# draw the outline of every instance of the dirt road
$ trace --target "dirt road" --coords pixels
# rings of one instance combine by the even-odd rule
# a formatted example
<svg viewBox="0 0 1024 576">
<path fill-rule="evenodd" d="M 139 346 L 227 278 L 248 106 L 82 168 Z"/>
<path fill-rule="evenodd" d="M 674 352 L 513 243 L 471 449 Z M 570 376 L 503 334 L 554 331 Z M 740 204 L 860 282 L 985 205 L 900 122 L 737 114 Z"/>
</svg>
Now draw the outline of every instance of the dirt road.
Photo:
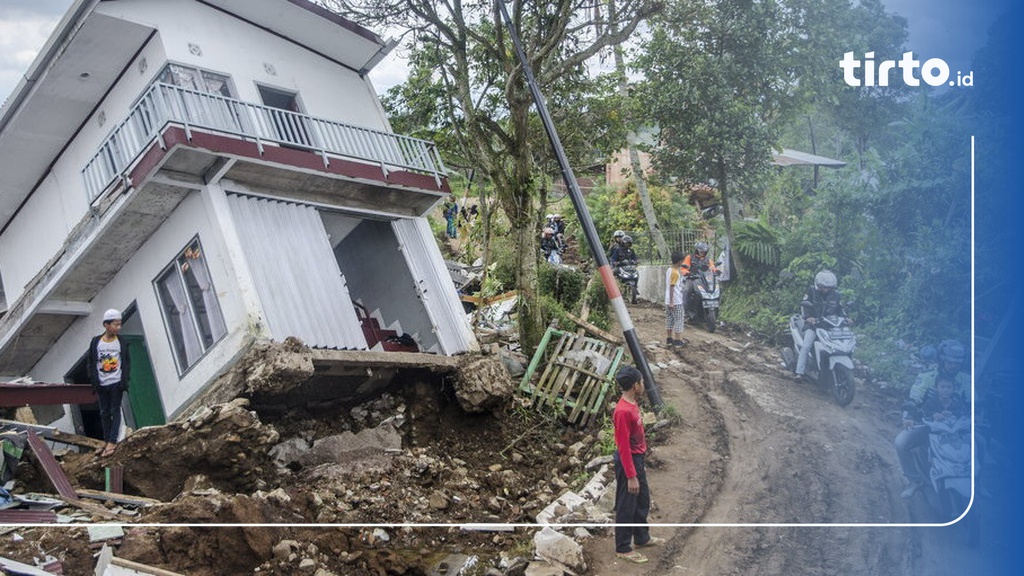
<svg viewBox="0 0 1024 576">
<path fill-rule="evenodd" d="M 981 573 L 993 550 L 1008 543 L 997 535 L 982 533 L 981 547 L 968 549 L 960 526 L 933 528 L 843 526 L 811 527 L 778 524 L 897 524 L 933 522 L 937 519 L 921 497 L 901 500 L 902 478 L 892 444 L 899 420 L 899 399 L 860 379 L 855 400 L 845 409 L 834 404 L 828 392 L 811 383 L 795 380 L 780 364 L 777 351 L 758 345 L 741 333 L 725 331 L 713 334 L 688 326 L 685 336 L 691 343 L 678 354 L 659 345 L 648 347 L 653 365 L 681 356 L 685 365 L 660 369 L 654 374 L 665 401 L 681 413 L 684 424 L 652 451 L 649 478 L 654 504 L 652 533 L 669 539 L 665 548 L 644 550 L 651 562 L 639 566 L 615 558 L 611 537 L 594 539 L 587 544 L 591 574 L 751 574 L 768 575 L 823 574 L 933 575 Z M 636 307 L 632 311 L 643 343 L 664 342 L 660 307 Z M 667 524 L 697 524 L 717 526 L 681 527 Z"/>
</svg>

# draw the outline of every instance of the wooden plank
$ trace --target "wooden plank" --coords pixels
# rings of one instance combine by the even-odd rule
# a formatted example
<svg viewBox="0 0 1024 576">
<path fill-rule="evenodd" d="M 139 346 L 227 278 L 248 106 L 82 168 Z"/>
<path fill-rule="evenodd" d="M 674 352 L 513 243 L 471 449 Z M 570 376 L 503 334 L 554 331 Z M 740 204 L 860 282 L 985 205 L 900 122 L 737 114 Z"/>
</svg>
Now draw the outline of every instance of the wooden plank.
<svg viewBox="0 0 1024 576">
<path fill-rule="evenodd" d="M 77 501 L 78 497 L 68 478 L 45 442 L 32 430 L 27 430 L 28 443 L 36 457 L 39 461 L 48 477 L 55 487 L 62 498 L 67 501 Z"/>
<path fill-rule="evenodd" d="M 138 496 L 134 496 L 97 490 L 78 488 L 77 491 L 80 497 L 101 501 L 112 501 L 118 504 L 140 507 L 146 507 L 161 504 L 164 502 L 155 499 Z"/>
<path fill-rule="evenodd" d="M 578 324 L 584 327 L 589 332 L 597 336 L 615 344 L 622 345 L 625 341 L 620 337 L 612 334 L 596 326 L 589 322 L 570 313 L 566 312 L 566 316 Z"/>
<path fill-rule="evenodd" d="M 552 371 L 553 367 L 552 363 L 548 362 L 546 365 L 541 377 L 538 382 L 531 395 L 531 404 L 536 405 L 539 399 L 542 398 L 542 392 L 545 388 L 548 382 L 547 381 Z M 554 353 L 551 357 L 557 357 L 557 356 L 565 345 L 566 342 L 569 335 L 565 333 L 562 333 L 558 342 L 555 347 Z"/>
</svg>

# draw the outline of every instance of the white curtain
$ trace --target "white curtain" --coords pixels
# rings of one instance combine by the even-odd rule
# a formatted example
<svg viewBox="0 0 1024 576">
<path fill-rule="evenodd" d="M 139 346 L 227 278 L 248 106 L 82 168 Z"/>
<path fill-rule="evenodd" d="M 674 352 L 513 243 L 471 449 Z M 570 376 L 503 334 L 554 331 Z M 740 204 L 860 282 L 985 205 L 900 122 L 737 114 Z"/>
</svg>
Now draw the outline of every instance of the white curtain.
<svg viewBox="0 0 1024 576">
<path fill-rule="evenodd" d="M 189 270 L 193 275 L 202 293 L 203 303 L 206 314 L 204 318 L 197 315 L 197 319 L 206 324 L 212 337 L 212 342 L 216 342 L 226 332 L 226 328 L 209 272 L 204 255 L 199 256 L 190 260 Z"/>
<path fill-rule="evenodd" d="M 177 322 L 182 340 L 181 344 L 184 349 L 186 358 L 184 364 L 180 367 L 184 370 L 190 366 L 198 359 L 202 352 L 202 348 L 194 325 L 191 320 L 186 299 L 186 295 L 180 278 L 176 270 L 165 277 L 165 285 L 172 300 L 173 310 L 167 310 L 170 321 Z"/>
</svg>

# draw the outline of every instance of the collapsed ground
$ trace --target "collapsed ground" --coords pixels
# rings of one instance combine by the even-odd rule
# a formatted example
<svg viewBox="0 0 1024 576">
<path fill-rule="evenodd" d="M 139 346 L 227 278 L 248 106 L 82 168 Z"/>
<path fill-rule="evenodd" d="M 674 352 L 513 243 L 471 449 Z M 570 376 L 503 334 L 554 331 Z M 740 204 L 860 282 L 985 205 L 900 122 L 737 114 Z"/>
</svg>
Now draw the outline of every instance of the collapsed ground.
<svg viewBox="0 0 1024 576">
<path fill-rule="evenodd" d="M 983 533 L 982 548 L 968 551 L 952 529 L 830 527 L 826 528 L 746 526 L 680 527 L 656 524 L 898 523 L 935 521 L 934 515 L 921 500 L 903 501 L 897 496 L 902 485 L 891 442 L 898 424 L 899 395 L 859 372 L 857 397 L 846 409 L 833 404 L 828 393 L 813 384 L 795 381 L 780 365 L 777 351 L 727 327 L 714 334 L 688 327 L 689 346 L 677 352 L 662 348 L 663 320 L 661 308 L 641 305 L 631 309 L 663 396 L 682 422 L 656 434 L 649 469 L 655 507 L 651 516 L 655 534 L 670 539 L 666 548 L 650 551 L 650 565 L 625 564 L 615 558 L 606 529 L 584 541 L 589 574 L 953 574 L 978 570 L 1003 540 Z M 599 429 L 580 430 L 548 421 L 511 402 L 486 414 L 466 414 L 453 397 L 453 382 L 413 373 L 367 404 L 300 406 L 268 418 L 240 400 L 183 423 L 140 432 L 124 443 L 116 459 L 124 465 L 127 491 L 169 502 L 144 511 L 138 521 L 161 523 L 529 523 L 540 509 L 568 488 L 577 488 L 588 478 L 582 466 L 602 451 Z M 479 557 L 474 574 L 500 565 L 504 574 L 522 573 L 525 563 L 499 562 L 499 558 L 531 557 L 530 530 L 475 532 L 452 527 L 362 528 L 189 527 L 129 528 L 117 556 L 189 574 L 294 574 L 302 561 L 329 574 L 426 574 L 449 553 Z M 2 537 L 0 554 L 25 561 L 45 551 L 63 560 L 66 574 L 92 574 L 88 535 L 76 528 L 35 528 L 17 531 L 25 540 Z M 285 440 L 326 438 L 342 433 L 348 448 L 364 440 L 391 450 L 347 451 L 343 463 L 307 455 L 280 468 L 267 451 Z M 66 454 L 62 463 L 77 486 L 100 488 L 100 464 L 92 455 Z M 26 489 L 51 491 L 38 469 L 27 464 L 18 470 Z"/>
</svg>

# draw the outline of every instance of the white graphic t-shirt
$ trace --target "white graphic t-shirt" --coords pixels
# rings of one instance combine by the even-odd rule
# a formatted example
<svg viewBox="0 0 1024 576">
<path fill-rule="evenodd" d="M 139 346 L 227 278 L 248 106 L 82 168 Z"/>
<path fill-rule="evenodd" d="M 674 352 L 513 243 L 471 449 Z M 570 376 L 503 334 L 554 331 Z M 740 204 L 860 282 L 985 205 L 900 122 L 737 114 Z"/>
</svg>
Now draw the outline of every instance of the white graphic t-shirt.
<svg viewBox="0 0 1024 576">
<path fill-rule="evenodd" d="M 106 342 L 101 338 L 98 343 L 97 350 L 98 356 L 97 365 L 99 376 L 99 382 L 101 386 L 108 386 L 120 382 L 122 376 L 120 355 L 121 351 L 121 345 L 119 339 L 116 339 L 111 342 Z"/>
</svg>

